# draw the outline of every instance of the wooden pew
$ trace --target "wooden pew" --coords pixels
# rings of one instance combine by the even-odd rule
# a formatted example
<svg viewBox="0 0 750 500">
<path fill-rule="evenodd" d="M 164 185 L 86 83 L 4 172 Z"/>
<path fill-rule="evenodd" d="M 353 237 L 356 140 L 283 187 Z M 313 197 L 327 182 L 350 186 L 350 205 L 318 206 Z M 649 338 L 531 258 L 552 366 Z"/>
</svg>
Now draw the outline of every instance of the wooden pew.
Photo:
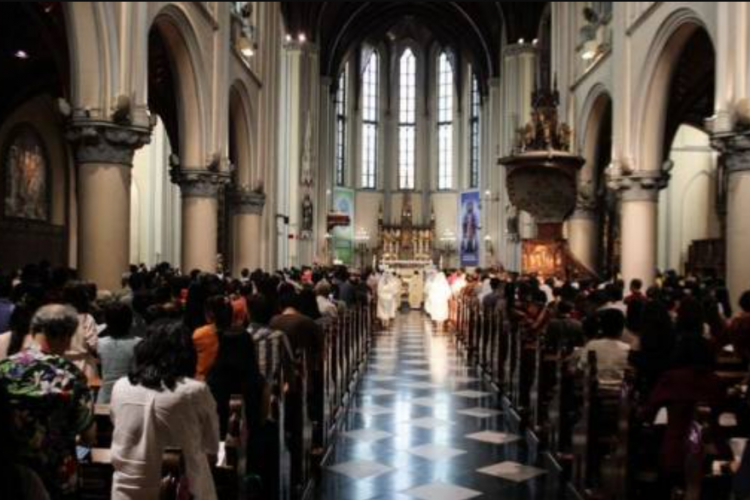
<svg viewBox="0 0 750 500">
<path fill-rule="evenodd" d="M 603 458 L 614 449 L 620 399 L 620 387 L 602 386 L 598 381 L 596 354 L 589 351 L 587 361 L 587 368 L 580 381 L 581 399 L 580 417 L 574 427 L 572 451 L 573 455 L 571 484 L 573 493 L 577 498 L 590 499 L 605 499 L 602 487 L 601 466 Z"/>
<path fill-rule="evenodd" d="M 542 448 L 547 447 L 550 424 L 550 404 L 553 397 L 558 378 L 557 367 L 559 358 L 564 354 L 550 346 L 543 336 L 536 344 L 534 360 L 534 372 L 530 398 L 530 411 L 529 422 L 530 440 L 536 446 Z"/>
</svg>

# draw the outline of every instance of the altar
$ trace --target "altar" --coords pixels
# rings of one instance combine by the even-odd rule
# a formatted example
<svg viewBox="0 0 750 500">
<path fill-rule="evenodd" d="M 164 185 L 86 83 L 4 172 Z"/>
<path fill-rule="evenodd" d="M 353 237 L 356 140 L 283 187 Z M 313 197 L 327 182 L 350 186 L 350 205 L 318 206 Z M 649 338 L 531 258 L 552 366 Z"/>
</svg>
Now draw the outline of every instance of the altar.
<svg viewBox="0 0 750 500">
<path fill-rule="evenodd" d="M 429 224 L 414 224 L 410 192 L 404 198 L 400 224 L 384 224 L 382 206 L 379 213 L 378 222 L 378 259 L 382 264 L 391 263 L 432 263 L 434 258 L 435 224 L 435 213 L 431 211 Z"/>
</svg>

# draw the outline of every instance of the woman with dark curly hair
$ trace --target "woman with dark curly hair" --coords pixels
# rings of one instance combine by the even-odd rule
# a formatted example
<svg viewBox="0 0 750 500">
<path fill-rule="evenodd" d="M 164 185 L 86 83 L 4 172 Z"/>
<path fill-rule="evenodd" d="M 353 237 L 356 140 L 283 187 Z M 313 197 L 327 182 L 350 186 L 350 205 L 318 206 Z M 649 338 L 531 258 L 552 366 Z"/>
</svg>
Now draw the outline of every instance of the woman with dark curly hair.
<svg viewBox="0 0 750 500">
<path fill-rule="evenodd" d="M 145 338 L 135 349 L 134 365 L 127 378 L 122 378 L 116 383 L 112 393 L 111 412 L 114 428 L 112 448 L 112 461 L 115 471 L 113 483 L 112 498 L 116 500 L 151 498 L 159 498 L 163 450 L 168 447 L 181 448 L 190 490 L 194 498 L 214 500 L 216 495 L 208 457 L 217 453 L 219 445 L 219 429 L 216 404 L 207 385 L 191 378 L 195 374 L 196 356 L 190 333 L 181 322 L 161 321 L 150 325 Z"/>
</svg>

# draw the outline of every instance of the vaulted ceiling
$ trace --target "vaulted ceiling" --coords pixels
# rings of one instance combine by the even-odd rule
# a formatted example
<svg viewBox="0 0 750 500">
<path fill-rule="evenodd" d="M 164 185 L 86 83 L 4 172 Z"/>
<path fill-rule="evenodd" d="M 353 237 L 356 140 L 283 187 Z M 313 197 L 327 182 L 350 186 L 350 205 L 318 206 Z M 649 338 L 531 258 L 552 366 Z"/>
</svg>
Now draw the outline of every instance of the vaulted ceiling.
<svg viewBox="0 0 750 500">
<path fill-rule="evenodd" d="M 537 37 L 539 23 L 548 2 L 436 2 L 418 1 L 352 2 L 281 2 L 288 33 L 294 34 L 304 33 L 308 39 L 313 40 L 319 45 L 321 57 L 321 71 L 323 75 L 334 76 L 349 51 L 366 40 L 384 38 L 394 26 L 407 22 L 427 29 L 439 44 L 452 46 L 466 54 L 476 68 L 481 77 L 498 76 L 500 72 L 499 57 L 502 42 L 516 41 L 521 38 L 530 41 Z"/>
<path fill-rule="evenodd" d="M 69 97 L 69 67 L 63 4 L 54 2 L 5 2 L 0 5 L 0 83 L 0 121 L 17 106 L 31 97 L 41 94 L 48 94 L 53 97 Z"/>
</svg>

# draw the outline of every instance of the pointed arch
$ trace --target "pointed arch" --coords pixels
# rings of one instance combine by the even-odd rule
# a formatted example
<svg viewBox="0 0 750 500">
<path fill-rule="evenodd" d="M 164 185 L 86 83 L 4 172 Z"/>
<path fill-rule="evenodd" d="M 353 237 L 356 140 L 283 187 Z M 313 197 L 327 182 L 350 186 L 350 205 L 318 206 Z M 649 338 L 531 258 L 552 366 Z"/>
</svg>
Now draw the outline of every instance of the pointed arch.
<svg viewBox="0 0 750 500">
<path fill-rule="evenodd" d="M 154 18 L 151 29 L 156 31 L 163 40 L 168 52 L 169 63 L 176 80 L 175 84 L 179 145 L 179 155 L 183 168 L 204 168 L 209 161 L 209 153 L 206 148 L 206 142 L 208 138 L 206 127 L 209 122 L 208 109 L 209 100 L 206 82 L 209 76 L 202 74 L 206 70 L 196 30 L 186 14 L 177 4 L 170 4 L 163 8 Z"/>
</svg>

